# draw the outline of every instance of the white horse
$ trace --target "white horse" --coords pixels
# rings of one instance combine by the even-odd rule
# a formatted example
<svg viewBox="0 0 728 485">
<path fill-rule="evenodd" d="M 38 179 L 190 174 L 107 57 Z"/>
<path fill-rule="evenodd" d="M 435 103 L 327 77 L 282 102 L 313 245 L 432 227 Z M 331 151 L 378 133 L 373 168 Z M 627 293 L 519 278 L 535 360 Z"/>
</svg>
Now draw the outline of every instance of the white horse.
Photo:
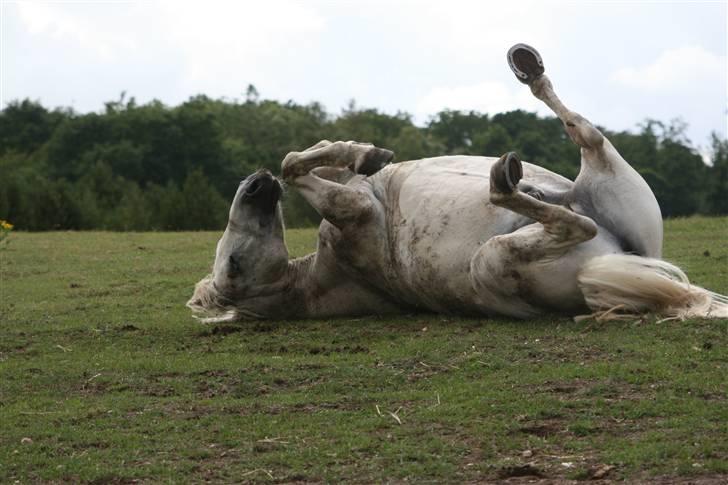
<svg viewBox="0 0 728 485">
<path fill-rule="evenodd" d="M 323 216 L 316 253 L 289 261 L 279 200 L 283 189 L 269 171 L 259 171 L 241 182 L 230 209 L 228 225 L 217 246 L 213 272 L 198 283 L 187 306 L 211 320 L 254 318 L 297 318 L 400 313 L 420 310 L 466 315 L 498 315 L 527 318 L 552 312 L 571 315 L 593 312 L 602 317 L 654 312 L 669 317 L 728 316 L 727 298 L 689 284 L 683 272 L 660 259 L 663 233 L 660 209 L 650 187 L 590 122 L 563 106 L 544 72 L 541 56 L 532 48 L 520 43 L 509 50 L 508 61 L 516 76 L 561 119 L 570 138 L 581 147 L 581 171 L 574 182 L 537 166 L 521 162 L 514 152 L 499 157 L 447 156 L 390 164 L 394 153 L 365 143 L 323 141 L 302 152 L 290 152 L 282 162 L 282 176 Z"/>
</svg>

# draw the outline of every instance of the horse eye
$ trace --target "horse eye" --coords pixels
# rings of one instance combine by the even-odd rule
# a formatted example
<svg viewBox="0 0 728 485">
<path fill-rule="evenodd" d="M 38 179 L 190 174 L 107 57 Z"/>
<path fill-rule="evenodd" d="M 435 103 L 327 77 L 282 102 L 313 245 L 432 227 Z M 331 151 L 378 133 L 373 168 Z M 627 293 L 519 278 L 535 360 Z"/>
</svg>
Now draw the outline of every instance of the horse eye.
<svg viewBox="0 0 728 485">
<path fill-rule="evenodd" d="M 242 272 L 240 262 L 232 255 L 230 255 L 229 258 L 228 273 L 228 277 L 232 278 L 238 275 Z"/>
</svg>

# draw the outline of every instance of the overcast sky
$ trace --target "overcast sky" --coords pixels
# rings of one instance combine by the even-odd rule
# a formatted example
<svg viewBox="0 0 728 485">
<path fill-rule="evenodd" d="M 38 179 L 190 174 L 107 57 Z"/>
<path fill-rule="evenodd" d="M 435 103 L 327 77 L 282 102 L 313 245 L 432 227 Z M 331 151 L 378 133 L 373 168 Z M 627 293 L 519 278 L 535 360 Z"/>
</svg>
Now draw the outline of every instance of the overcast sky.
<svg viewBox="0 0 728 485">
<path fill-rule="evenodd" d="M 81 112 L 102 110 L 104 101 L 117 100 L 122 90 L 142 103 L 155 98 L 173 106 L 196 94 L 242 100 L 247 84 L 254 84 L 263 98 L 304 103 L 319 101 L 334 114 L 354 98 L 358 105 L 395 113 L 400 110 L 413 114 L 418 124 L 445 108 L 495 113 L 518 108 L 548 113 L 512 75 L 505 62 L 505 53 L 513 43 L 526 42 L 540 49 L 558 94 L 571 109 L 610 129 L 633 129 L 647 117 L 665 121 L 680 117 L 689 124 L 688 134 L 695 146 L 707 146 L 711 131 L 727 136 L 726 2 L 674 2 L 436 1 L 312 1 L 277 0 L 225 2 L 208 1 L 1 1 L 0 102 L 29 97 L 50 107 L 69 106 Z"/>
</svg>

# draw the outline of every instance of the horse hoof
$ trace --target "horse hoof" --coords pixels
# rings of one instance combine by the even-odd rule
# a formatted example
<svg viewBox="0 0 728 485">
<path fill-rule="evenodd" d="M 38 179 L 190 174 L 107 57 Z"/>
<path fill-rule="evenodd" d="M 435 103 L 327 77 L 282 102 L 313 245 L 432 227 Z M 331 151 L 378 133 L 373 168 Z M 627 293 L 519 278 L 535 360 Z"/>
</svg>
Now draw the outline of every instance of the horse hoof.
<svg viewBox="0 0 728 485">
<path fill-rule="evenodd" d="M 491 184 L 495 191 L 506 194 L 511 193 L 517 190 L 517 186 L 523 175 L 522 166 L 521 162 L 518 156 L 515 152 L 508 152 L 501 157 L 491 168 Z"/>
<path fill-rule="evenodd" d="M 541 56 L 535 48 L 525 44 L 520 43 L 511 47 L 507 54 L 508 63 L 511 69 L 519 81 L 527 85 L 543 74 L 545 70 Z"/>
<path fill-rule="evenodd" d="M 370 150 L 368 150 L 363 159 L 359 159 L 354 165 L 353 170 L 355 173 L 368 176 L 372 175 L 380 170 L 394 159 L 394 152 L 389 150 L 372 146 Z"/>
</svg>

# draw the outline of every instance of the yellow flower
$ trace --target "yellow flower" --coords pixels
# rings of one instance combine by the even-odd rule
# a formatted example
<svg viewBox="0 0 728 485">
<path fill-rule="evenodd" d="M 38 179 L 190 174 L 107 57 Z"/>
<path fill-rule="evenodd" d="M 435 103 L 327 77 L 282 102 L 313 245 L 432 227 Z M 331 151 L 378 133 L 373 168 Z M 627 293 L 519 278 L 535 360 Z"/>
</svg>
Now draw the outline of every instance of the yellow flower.
<svg viewBox="0 0 728 485">
<path fill-rule="evenodd" d="M 10 223 L 4 220 L 0 220 L 0 227 L 5 230 L 12 230 L 14 226 Z"/>
</svg>

